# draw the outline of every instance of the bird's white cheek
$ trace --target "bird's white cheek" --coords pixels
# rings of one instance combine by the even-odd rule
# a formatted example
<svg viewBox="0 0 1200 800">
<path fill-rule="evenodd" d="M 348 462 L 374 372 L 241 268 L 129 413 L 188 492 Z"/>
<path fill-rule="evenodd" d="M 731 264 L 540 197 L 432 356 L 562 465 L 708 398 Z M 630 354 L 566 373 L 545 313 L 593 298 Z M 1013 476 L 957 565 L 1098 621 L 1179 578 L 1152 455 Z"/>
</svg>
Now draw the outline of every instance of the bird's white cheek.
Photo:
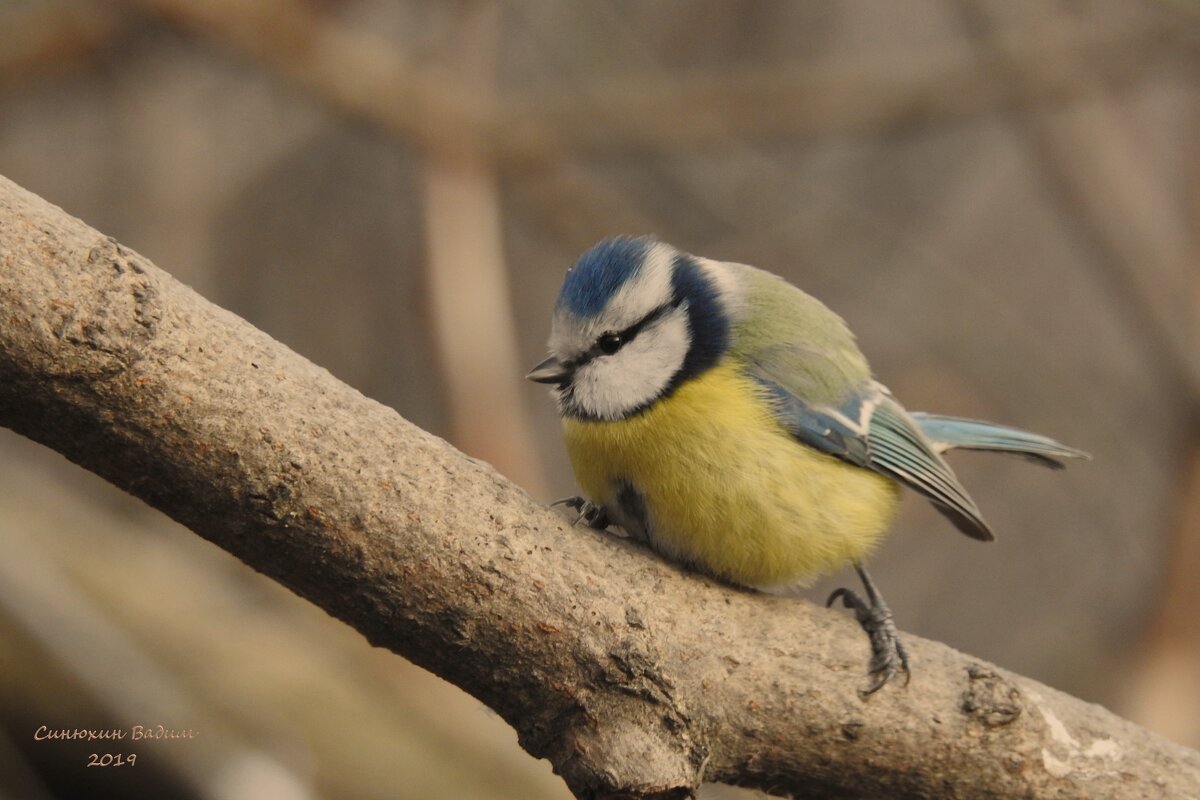
<svg viewBox="0 0 1200 800">
<path fill-rule="evenodd" d="M 643 331 L 616 354 L 597 358 L 579 370 L 575 377 L 575 399 L 589 414 L 606 419 L 619 419 L 651 402 L 663 392 L 682 365 L 688 351 L 689 337 L 685 313 L 678 311 L 667 316 L 659 323 Z"/>
</svg>

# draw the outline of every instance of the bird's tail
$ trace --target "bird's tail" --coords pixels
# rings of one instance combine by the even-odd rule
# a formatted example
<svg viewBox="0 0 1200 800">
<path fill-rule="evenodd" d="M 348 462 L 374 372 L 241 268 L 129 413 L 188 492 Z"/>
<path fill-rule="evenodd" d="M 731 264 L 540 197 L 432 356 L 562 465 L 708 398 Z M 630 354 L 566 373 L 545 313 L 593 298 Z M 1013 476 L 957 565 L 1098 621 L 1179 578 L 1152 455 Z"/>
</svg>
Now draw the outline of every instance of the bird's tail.
<svg viewBox="0 0 1200 800">
<path fill-rule="evenodd" d="M 1087 459 L 1091 457 L 1088 453 L 1062 444 L 1045 436 L 1014 428 L 983 421 L 934 415 L 916 412 L 911 415 L 939 453 L 954 449 L 982 450 L 1012 454 L 1028 458 L 1046 466 L 1059 469 L 1064 467 L 1060 459 L 1075 458 Z"/>
</svg>

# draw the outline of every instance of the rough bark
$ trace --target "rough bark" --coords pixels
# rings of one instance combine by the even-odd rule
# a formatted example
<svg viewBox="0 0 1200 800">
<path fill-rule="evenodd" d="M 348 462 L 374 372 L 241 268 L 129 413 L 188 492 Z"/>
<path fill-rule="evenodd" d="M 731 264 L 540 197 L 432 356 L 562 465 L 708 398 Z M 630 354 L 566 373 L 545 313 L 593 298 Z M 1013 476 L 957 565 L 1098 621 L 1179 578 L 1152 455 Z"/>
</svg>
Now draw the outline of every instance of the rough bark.
<svg viewBox="0 0 1200 800">
<path fill-rule="evenodd" d="M 908 636 L 915 677 L 862 700 L 866 640 L 851 618 L 802 601 L 738 591 L 685 572 L 613 537 L 570 526 L 484 464 L 466 457 L 175 281 L 141 256 L 0 177 L 0 423 L 43 443 L 134 494 L 362 632 L 375 645 L 389 648 L 464 688 L 510 721 L 529 753 L 550 759 L 578 797 L 687 797 L 702 778 L 818 798 L 1200 797 L 1200 755 L 1123 721 L 1105 710 L 928 641 Z"/>
</svg>

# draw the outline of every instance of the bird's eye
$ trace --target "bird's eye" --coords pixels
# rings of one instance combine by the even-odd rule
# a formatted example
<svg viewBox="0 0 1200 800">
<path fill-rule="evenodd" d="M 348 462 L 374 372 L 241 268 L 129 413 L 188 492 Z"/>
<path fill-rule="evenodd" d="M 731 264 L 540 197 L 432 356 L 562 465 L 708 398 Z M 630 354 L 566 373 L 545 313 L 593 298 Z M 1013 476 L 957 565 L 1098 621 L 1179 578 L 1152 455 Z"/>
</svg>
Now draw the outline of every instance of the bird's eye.
<svg viewBox="0 0 1200 800">
<path fill-rule="evenodd" d="M 601 352 L 607 355 L 611 355 L 618 351 L 624 343 L 624 339 L 621 334 L 609 332 L 601 335 L 597 341 L 597 345 Z"/>
</svg>

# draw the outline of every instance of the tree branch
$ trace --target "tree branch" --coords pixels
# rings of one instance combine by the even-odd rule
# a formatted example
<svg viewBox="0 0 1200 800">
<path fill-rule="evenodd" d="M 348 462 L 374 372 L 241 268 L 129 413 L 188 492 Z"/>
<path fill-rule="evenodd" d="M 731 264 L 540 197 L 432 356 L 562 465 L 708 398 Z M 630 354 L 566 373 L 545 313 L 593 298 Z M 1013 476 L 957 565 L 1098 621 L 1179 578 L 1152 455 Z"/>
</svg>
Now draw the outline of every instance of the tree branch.
<svg viewBox="0 0 1200 800">
<path fill-rule="evenodd" d="M 856 694 L 867 658 L 865 639 L 851 618 L 799 601 L 738 591 L 684 572 L 616 538 L 572 527 L 494 472 L 365 397 L 228 312 L 216 308 L 128 249 L 0 177 L 0 422 L 104 476 L 387 647 L 464 688 L 508 719 L 531 755 L 549 758 L 578 797 L 688 797 L 701 777 L 811 797 L 1179 797 L 1200 795 L 1200 754 L 1161 739 L 1101 709 L 933 643 L 908 637 L 916 674 L 907 688 L 894 684 L 865 702 Z"/>
</svg>

